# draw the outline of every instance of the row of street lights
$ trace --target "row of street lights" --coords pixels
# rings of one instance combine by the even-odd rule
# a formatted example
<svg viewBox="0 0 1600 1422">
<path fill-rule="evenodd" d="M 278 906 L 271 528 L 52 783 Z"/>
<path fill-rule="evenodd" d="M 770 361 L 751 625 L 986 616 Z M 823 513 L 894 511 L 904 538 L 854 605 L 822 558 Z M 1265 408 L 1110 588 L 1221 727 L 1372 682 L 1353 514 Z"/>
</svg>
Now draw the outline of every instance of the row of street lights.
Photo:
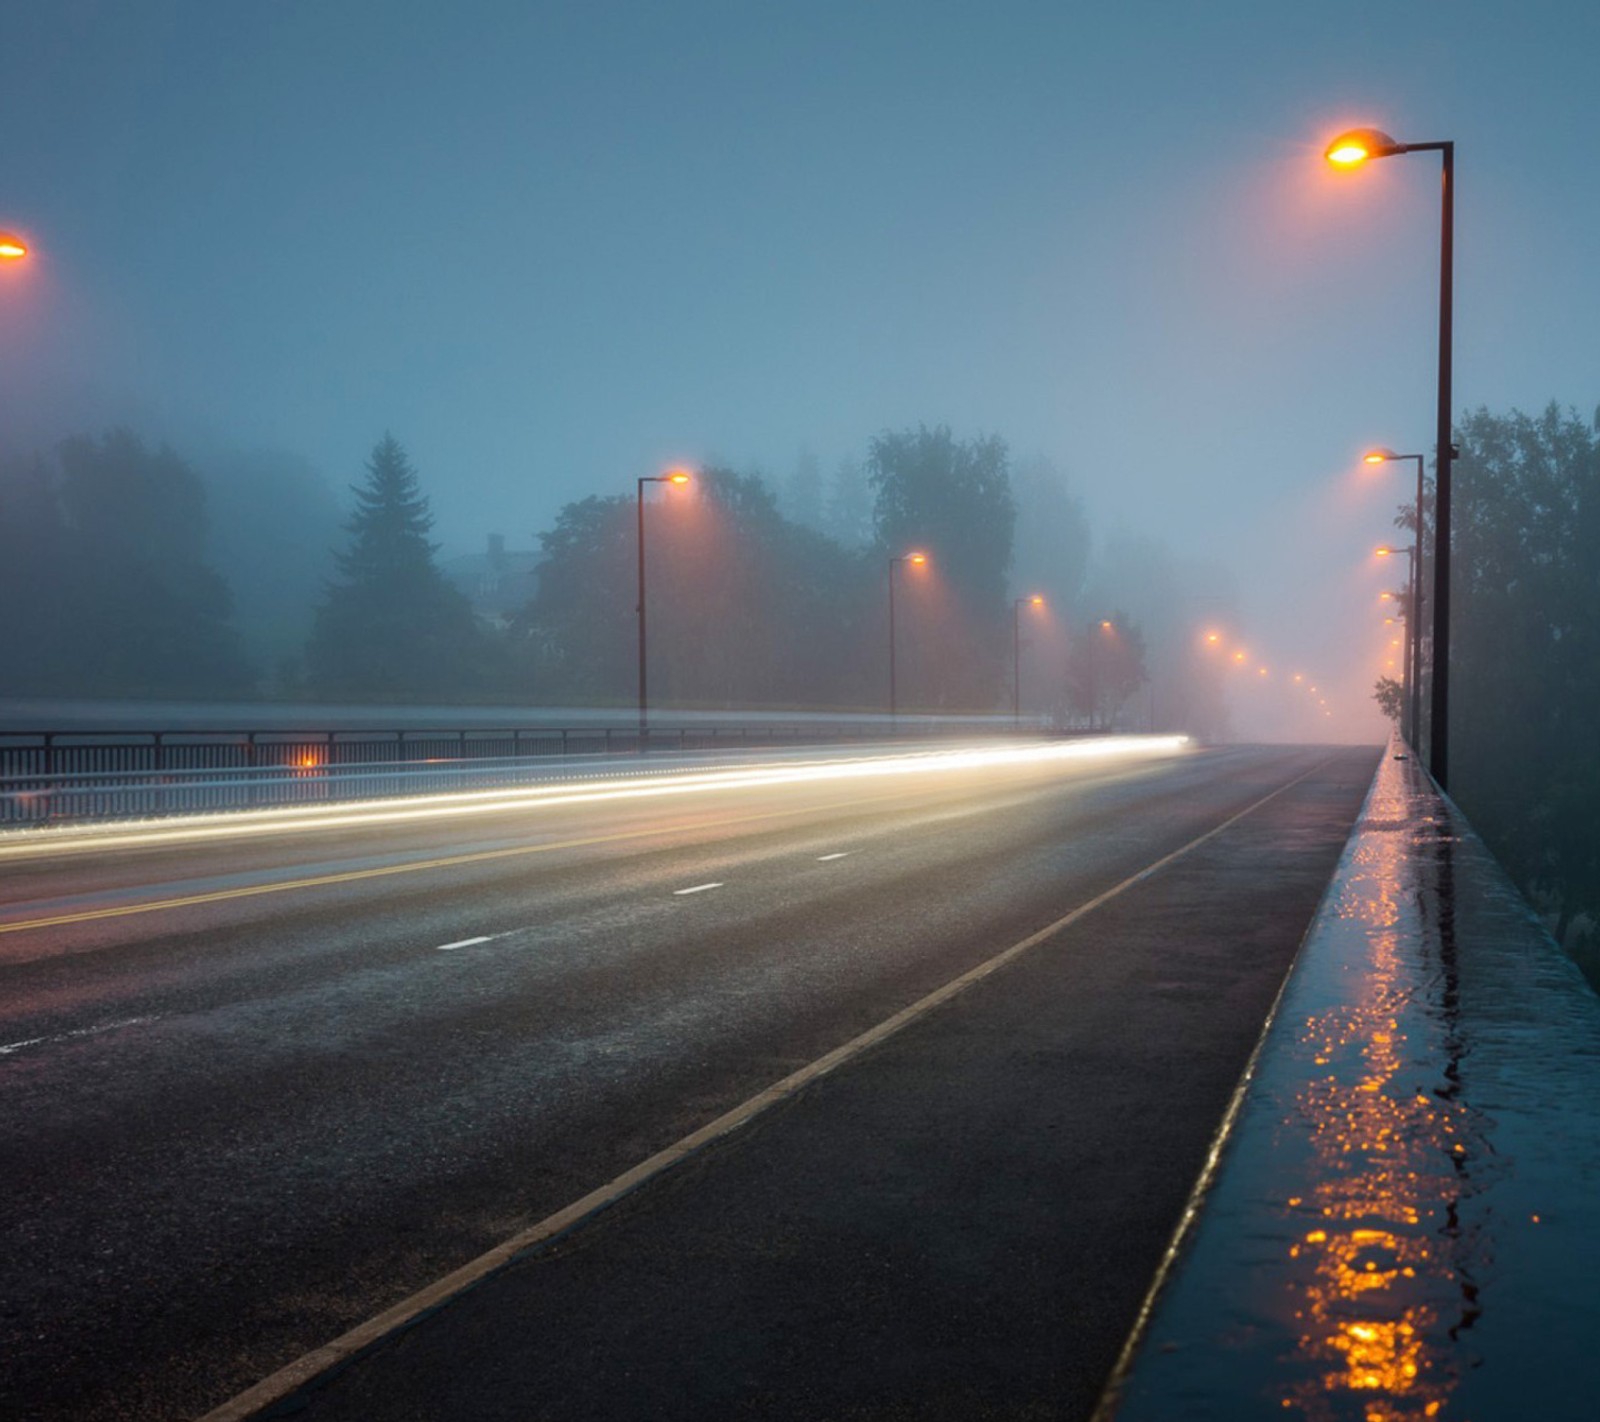
<svg viewBox="0 0 1600 1422">
<path fill-rule="evenodd" d="M 645 488 L 646 484 L 662 484 L 672 487 L 684 487 L 692 482 L 692 474 L 684 468 L 674 468 L 661 475 L 639 477 L 636 481 L 636 514 L 637 530 L 638 732 L 641 749 L 648 744 L 648 686 Z M 895 594 L 896 569 L 903 564 L 918 568 L 928 566 L 928 555 L 920 550 L 912 550 L 888 559 L 889 675 L 889 712 L 892 719 L 898 714 L 896 614 Z M 1020 725 L 1020 611 L 1023 606 L 1044 607 L 1043 595 L 1034 594 L 1013 600 L 1013 724 Z"/>
<path fill-rule="evenodd" d="M 1337 168 L 1354 169 L 1369 160 L 1413 152 L 1438 152 L 1441 156 L 1441 229 L 1435 459 L 1436 477 L 1433 561 L 1433 591 L 1429 733 L 1429 770 L 1440 788 L 1446 788 L 1448 769 L 1449 603 L 1451 552 L 1451 467 L 1454 451 L 1451 440 L 1451 386 L 1452 372 L 1454 142 L 1401 143 L 1382 131 L 1365 127 L 1342 134 L 1325 151 L 1326 160 Z M 1420 552 L 1414 554 L 1414 594 L 1411 618 L 1413 662 L 1413 697 L 1417 696 L 1420 621 L 1416 595 L 1420 594 Z M 1374 451 L 1381 463 L 1392 457 L 1418 459 L 1417 549 L 1421 547 L 1421 456 L 1396 456 L 1387 451 Z M 1420 701 L 1413 709 L 1412 743 L 1420 730 Z"/>
<path fill-rule="evenodd" d="M 1424 482 L 1424 457 L 1421 453 L 1399 454 L 1386 447 L 1377 447 L 1363 456 L 1364 462 L 1375 465 L 1410 460 L 1416 463 L 1416 481 L 1413 519 L 1414 543 L 1403 549 L 1385 545 L 1374 550 L 1380 558 L 1406 553 L 1409 557 L 1409 600 L 1406 611 L 1407 645 L 1404 679 L 1407 691 L 1403 733 L 1408 743 L 1417 744 L 1421 725 L 1421 611 L 1424 600 L 1421 584 Z"/>
</svg>

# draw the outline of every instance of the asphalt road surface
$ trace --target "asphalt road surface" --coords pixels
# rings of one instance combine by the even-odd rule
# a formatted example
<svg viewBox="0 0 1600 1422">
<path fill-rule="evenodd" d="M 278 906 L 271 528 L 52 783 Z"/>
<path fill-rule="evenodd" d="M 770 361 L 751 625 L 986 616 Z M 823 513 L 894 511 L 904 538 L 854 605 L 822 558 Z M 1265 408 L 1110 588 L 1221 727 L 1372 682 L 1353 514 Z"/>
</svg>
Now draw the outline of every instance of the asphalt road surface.
<svg viewBox="0 0 1600 1422">
<path fill-rule="evenodd" d="M 236 816 L 223 823 L 0 841 L 0 1416 L 44 1419 L 191 1418 L 471 1259 L 1246 810 L 1251 812 L 1196 851 L 1189 881 L 1163 868 L 1073 926 L 1077 991 L 1052 1004 L 1049 1032 L 1070 1034 L 1079 1009 L 1136 1043 L 1173 1028 L 1172 1000 L 1184 1000 L 1182 1030 L 1167 1044 L 1197 1065 L 1158 1080 L 1104 1051 L 1103 1129 L 1136 1154 L 1153 1143 L 1129 1110 L 1147 1095 L 1191 1128 L 1153 1146 L 1164 1186 L 1156 1255 L 1360 804 L 1376 750 L 1258 748 L 1007 757 L 990 746 L 969 766 L 949 751 L 881 766 L 787 767 L 777 776 L 660 777 L 638 789 L 614 776 L 589 796 L 569 788 L 394 812 L 364 805 L 330 822 Z M 1211 990 L 1107 965 L 1170 960 L 1191 940 L 1209 945 Z M 598 1263 L 585 1283 L 603 1312 L 618 1286 Z M 1125 1300 L 1106 1313 L 1109 1347 L 1126 1327 Z M 1113 1229 L 1120 1182 L 1104 1185 L 1109 1218 L 1085 1233 Z M 1149 1270 L 1121 1290 L 1137 1302 Z"/>
</svg>

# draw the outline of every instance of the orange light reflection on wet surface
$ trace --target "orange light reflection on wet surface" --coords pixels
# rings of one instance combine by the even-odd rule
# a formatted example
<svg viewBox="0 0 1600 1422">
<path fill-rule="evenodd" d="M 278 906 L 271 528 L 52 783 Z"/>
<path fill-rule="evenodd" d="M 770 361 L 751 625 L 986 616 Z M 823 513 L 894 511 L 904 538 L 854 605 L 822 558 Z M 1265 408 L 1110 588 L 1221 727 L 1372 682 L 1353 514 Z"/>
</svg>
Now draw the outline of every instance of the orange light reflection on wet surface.
<svg viewBox="0 0 1600 1422">
<path fill-rule="evenodd" d="M 1313 1189 L 1287 1203 L 1309 1223 L 1289 1249 L 1288 1293 L 1301 1377 L 1280 1399 L 1287 1413 L 1321 1421 L 1356 1417 L 1368 1422 L 1409 1422 L 1441 1416 L 1460 1379 L 1463 1333 L 1476 1317 L 1475 1242 L 1459 1221 L 1458 1204 L 1482 1186 L 1478 1162 L 1488 1157 L 1482 1126 L 1458 1101 L 1450 1039 L 1451 966 L 1441 962 L 1417 965 L 1417 938 L 1399 928 L 1419 890 L 1399 832 L 1367 836 L 1362 889 L 1341 906 L 1342 915 L 1363 920 L 1369 957 L 1355 966 L 1363 986 L 1341 1005 L 1305 1020 L 1300 1042 L 1317 1069 L 1297 1096 L 1291 1129 L 1308 1133 Z"/>
</svg>

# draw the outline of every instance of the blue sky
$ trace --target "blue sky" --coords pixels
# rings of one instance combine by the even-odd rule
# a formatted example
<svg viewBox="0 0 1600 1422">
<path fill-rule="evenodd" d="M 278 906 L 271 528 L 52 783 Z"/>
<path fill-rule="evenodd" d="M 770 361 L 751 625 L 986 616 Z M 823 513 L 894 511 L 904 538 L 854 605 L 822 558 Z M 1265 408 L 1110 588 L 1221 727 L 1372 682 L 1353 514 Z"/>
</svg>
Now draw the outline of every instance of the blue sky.
<svg viewBox="0 0 1600 1422">
<path fill-rule="evenodd" d="M 1328 174 L 1318 155 L 1339 128 L 1371 122 L 1406 140 L 1458 144 L 1456 408 L 1600 404 L 1600 283 L 1597 278 L 1600 4 L 988 3 L 300 3 L 53 3 L 7 6 L 0 63 L 0 225 L 28 235 L 38 258 L 0 283 L 0 438 L 15 446 L 122 421 L 182 446 L 203 439 L 299 451 L 343 486 L 385 429 L 411 450 L 450 548 L 476 548 L 491 530 L 525 546 L 568 498 L 616 490 L 670 460 L 718 458 L 783 477 L 806 446 L 828 467 L 882 430 L 924 422 L 1004 435 L 1017 456 L 1053 459 L 1085 499 L 1100 537 L 1124 527 L 1234 568 L 1248 633 L 1267 656 L 1305 662 L 1342 690 L 1342 725 L 1366 730 L 1378 580 L 1363 555 L 1385 535 L 1402 476 L 1383 486 L 1354 462 L 1364 442 L 1427 449 L 1432 436 L 1438 165 L 1432 154 L 1389 160 L 1356 177 Z"/>
</svg>

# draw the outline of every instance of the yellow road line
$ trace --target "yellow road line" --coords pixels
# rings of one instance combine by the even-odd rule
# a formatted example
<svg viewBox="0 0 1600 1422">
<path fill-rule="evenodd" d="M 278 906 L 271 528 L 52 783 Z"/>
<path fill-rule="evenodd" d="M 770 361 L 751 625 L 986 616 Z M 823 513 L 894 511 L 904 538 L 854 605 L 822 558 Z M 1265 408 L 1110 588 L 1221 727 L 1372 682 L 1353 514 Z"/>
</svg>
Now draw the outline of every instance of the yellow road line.
<svg viewBox="0 0 1600 1422">
<path fill-rule="evenodd" d="M 309 889 L 570 849 L 575 849 L 690 831 L 719 829 L 811 813 L 824 813 L 910 797 L 903 792 L 854 799 L 818 806 L 805 806 L 688 825 L 657 825 L 643 829 L 413 861 L 388 866 L 307 877 L 76 912 L 0 924 L 0 935 L 172 910 L 275 893 Z"/>
</svg>

